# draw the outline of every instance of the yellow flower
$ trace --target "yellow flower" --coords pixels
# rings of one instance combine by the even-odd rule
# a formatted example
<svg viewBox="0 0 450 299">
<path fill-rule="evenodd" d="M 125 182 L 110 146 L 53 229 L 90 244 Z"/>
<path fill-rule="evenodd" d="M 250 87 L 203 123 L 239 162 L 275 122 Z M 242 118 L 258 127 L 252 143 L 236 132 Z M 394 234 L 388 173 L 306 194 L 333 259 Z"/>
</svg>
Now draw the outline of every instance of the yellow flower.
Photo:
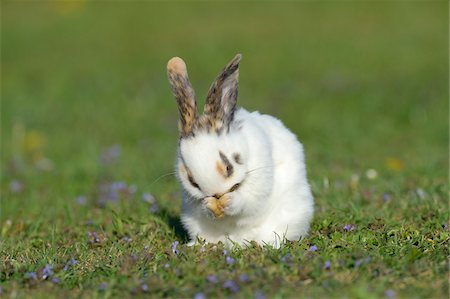
<svg viewBox="0 0 450 299">
<path fill-rule="evenodd" d="M 387 157 L 385 161 L 387 168 L 391 170 L 396 171 L 398 172 L 403 170 L 404 166 L 404 165 L 403 161 L 397 158 L 393 157 Z"/>
</svg>

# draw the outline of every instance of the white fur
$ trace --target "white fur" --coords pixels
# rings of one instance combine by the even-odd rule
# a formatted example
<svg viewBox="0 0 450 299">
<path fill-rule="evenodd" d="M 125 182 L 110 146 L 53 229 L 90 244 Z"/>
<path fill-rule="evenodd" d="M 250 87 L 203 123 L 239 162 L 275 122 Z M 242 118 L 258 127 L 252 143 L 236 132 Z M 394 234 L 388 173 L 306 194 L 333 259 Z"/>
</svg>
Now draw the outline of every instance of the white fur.
<svg viewBox="0 0 450 299">
<path fill-rule="evenodd" d="M 180 139 L 176 170 L 183 189 L 183 208 L 181 219 L 193 242 L 200 238 L 213 243 L 221 241 L 229 246 L 234 242 L 243 245 L 253 240 L 260 244 L 268 244 L 278 247 L 285 240 L 298 240 L 307 234 L 313 214 L 313 199 L 306 176 L 303 147 L 296 137 L 276 118 L 256 112 L 250 113 L 242 108 L 236 111 L 231 130 L 220 135 L 199 131 L 192 137 Z M 231 198 L 230 203 L 225 209 L 225 217 L 215 218 L 206 207 L 204 197 L 225 193 L 235 184 L 244 180 L 237 190 L 228 194 Z M 233 165 L 234 171 L 230 178 L 225 178 L 216 171 L 216 162 L 219 158 L 219 151 L 223 152 Z M 201 191 L 190 184 L 185 173 L 180 172 L 181 156 L 200 187 Z M 240 153 L 244 165 L 237 164 L 232 158 L 233 153 Z"/>
</svg>

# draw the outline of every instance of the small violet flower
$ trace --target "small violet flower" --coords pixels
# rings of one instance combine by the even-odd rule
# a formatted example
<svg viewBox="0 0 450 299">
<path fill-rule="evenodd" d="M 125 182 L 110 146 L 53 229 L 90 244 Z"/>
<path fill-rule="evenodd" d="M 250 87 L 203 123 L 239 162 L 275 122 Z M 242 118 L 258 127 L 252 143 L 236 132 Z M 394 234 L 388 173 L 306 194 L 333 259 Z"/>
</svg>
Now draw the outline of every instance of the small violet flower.
<svg viewBox="0 0 450 299">
<path fill-rule="evenodd" d="M 352 231 L 356 229 L 356 225 L 352 224 L 345 224 L 343 228 L 344 231 L 347 232 Z"/>
<path fill-rule="evenodd" d="M 17 180 L 12 180 L 10 183 L 10 191 L 13 193 L 17 193 L 21 192 L 24 188 L 23 183 Z"/>
<path fill-rule="evenodd" d="M 146 202 L 150 204 L 155 203 L 155 199 L 153 195 L 149 193 L 143 193 L 142 196 L 142 201 Z"/>
<path fill-rule="evenodd" d="M 145 283 L 144 282 L 141 286 L 141 290 L 144 292 L 148 292 L 149 290 L 149 286 Z"/>
<path fill-rule="evenodd" d="M 36 272 L 26 272 L 25 274 L 25 278 L 33 280 L 37 280 L 37 276 Z"/>
<path fill-rule="evenodd" d="M 331 264 L 330 260 L 327 260 L 326 262 L 325 260 L 324 267 L 322 267 L 326 270 L 329 270 L 331 268 Z"/>
<path fill-rule="evenodd" d="M 318 250 L 316 249 L 318 249 L 316 245 L 313 245 L 309 247 L 308 251 L 314 252 Z"/>
<path fill-rule="evenodd" d="M 177 247 L 179 244 L 179 242 L 178 241 L 174 241 L 171 245 L 172 252 L 176 255 L 180 254 L 179 253 L 179 249 L 178 251 Z"/>
<path fill-rule="evenodd" d="M 73 266 L 77 264 L 77 260 L 73 258 L 71 258 L 66 264 L 63 269 L 63 271 L 67 271 L 71 266 Z"/>
<path fill-rule="evenodd" d="M 248 282 L 250 279 L 248 275 L 246 274 L 242 274 L 239 276 L 239 280 L 242 282 Z"/>
<path fill-rule="evenodd" d="M 210 274 L 212 275 L 208 275 L 206 279 L 207 279 L 208 282 L 216 284 L 214 283 L 218 283 L 219 280 L 218 279 L 216 275 L 214 275 Z"/>
<path fill-rule="evenodd" d="M 280 261 L 284 263 L 290 263 L 292 262 L 292 258 L 291 254 L 287 253 L 287 254 L 280 258 Z"/>
<path fill-rule="evenodd" d="M 101 164 L 105 165 L 113 163 L 116 161 L 117 161 L 121 154 L 121 146 L 117 144 L 114 145 L 108 148 L 101 152 L 100 159 Z"/>
<path fill-rule="evenodd" d="M 76 200 L 77 204 L 81 205 L 85 205 L 87 203 L 87 199 L 86 196 L 82 195 L 77 197 L 76 196 Z"/>
<path fill-rule="evenodd" d="M 228 280 L 224 282 L 223 287 L 224 288 L 229 290 L 234 293 L 235 293 L 239 292 L 240 288 L 238 284 L 233 280 Z"/>
<path fill-rule="evenodd" d="M 389 289 L 385 291 L 385 296 L 392 299 L 393 298 L 395 298 L 396 294 L 392 289 Z"/>
<path fill-rule="evenodd" d="M 46 280 L 46 279 L 50 277 L 54 274 L 53 271 L 53 266 L 49 264 L 46 264 L 46 265 L 42 271 L 42 279 Z"/>
<path fill-rule="evenodd" d="M 266 297 L 262 291 L 259 290 L 255 292 L 254 298 L 257 299 L 266 299 Z"/>
<path fill-rule="evenodd" d="M 207 298 L 204 293 L 200 292 L 198 293 L 196 293 L 193 298 L 196 299 L 205 299 Z"/>
<path fill-rule="evenodd" d="M 101 291 L 105 291 L 107 289 L 108 285 L 106 282 L 102 282 L 99 286 L 99 290 Z"/>
<path fill-rule="evenodd" d="M 226 263 L 230 265 L 234 264 L 235 262 L 234 258 L 230 257 L 231 256 L 226 256 Z"/>
<path fill-rule="evenodd" d="M 52 281 L 52 283 L 56 284 L 60 283 L 60 279 L 56 277 L 53 277 L 51 281 Z"/>
</svg>

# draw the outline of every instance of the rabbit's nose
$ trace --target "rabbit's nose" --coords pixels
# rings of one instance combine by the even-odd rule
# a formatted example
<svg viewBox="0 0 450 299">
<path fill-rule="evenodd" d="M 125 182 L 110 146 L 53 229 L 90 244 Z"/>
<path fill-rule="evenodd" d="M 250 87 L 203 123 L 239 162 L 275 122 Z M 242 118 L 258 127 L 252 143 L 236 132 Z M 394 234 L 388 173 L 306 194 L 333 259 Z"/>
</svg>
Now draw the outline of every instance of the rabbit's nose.
<svg viewBox="0 0 450 299">
<path fill-rule="evenodd" d="M 214 194 L 213 197 L 217 199 L 220 199 L 221 195 L 219 194 Z"/>
</svg>

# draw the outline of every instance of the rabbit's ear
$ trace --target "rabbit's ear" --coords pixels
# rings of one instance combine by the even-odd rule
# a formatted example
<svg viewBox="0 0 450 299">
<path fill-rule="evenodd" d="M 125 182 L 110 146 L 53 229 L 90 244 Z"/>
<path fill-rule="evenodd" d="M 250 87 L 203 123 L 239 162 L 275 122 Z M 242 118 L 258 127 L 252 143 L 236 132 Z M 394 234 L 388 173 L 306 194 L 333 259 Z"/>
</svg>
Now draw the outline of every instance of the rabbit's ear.
<svg viewBox="0 0 450 299">
<path fill-rule="evenodd" d="M 176 99 L 180 116 L 179 129 L 181 137 L 186 137 L 192 135 L 196 125 L 197 119 L 197 109 L 194 91 L 190 83 L 185 62 L 180 57 L 175 57 L 170 59 L 167 66 L 168 79 L 171 85 L 174 96 Z"/>
<path fill-rule="evenodd" d="M 238 87 L 239 63 L 241 59 L 241 54 L 237 54 L 222 71 L 215 80 L 210 88 L 205 102 L 204 113 L 209 120 L 209 121 L 216 130 L 220 131 L 223 127 L 228 128 L 230 124 L 233 120 L 236 107 L 238 92 Z"/>
</svg>

